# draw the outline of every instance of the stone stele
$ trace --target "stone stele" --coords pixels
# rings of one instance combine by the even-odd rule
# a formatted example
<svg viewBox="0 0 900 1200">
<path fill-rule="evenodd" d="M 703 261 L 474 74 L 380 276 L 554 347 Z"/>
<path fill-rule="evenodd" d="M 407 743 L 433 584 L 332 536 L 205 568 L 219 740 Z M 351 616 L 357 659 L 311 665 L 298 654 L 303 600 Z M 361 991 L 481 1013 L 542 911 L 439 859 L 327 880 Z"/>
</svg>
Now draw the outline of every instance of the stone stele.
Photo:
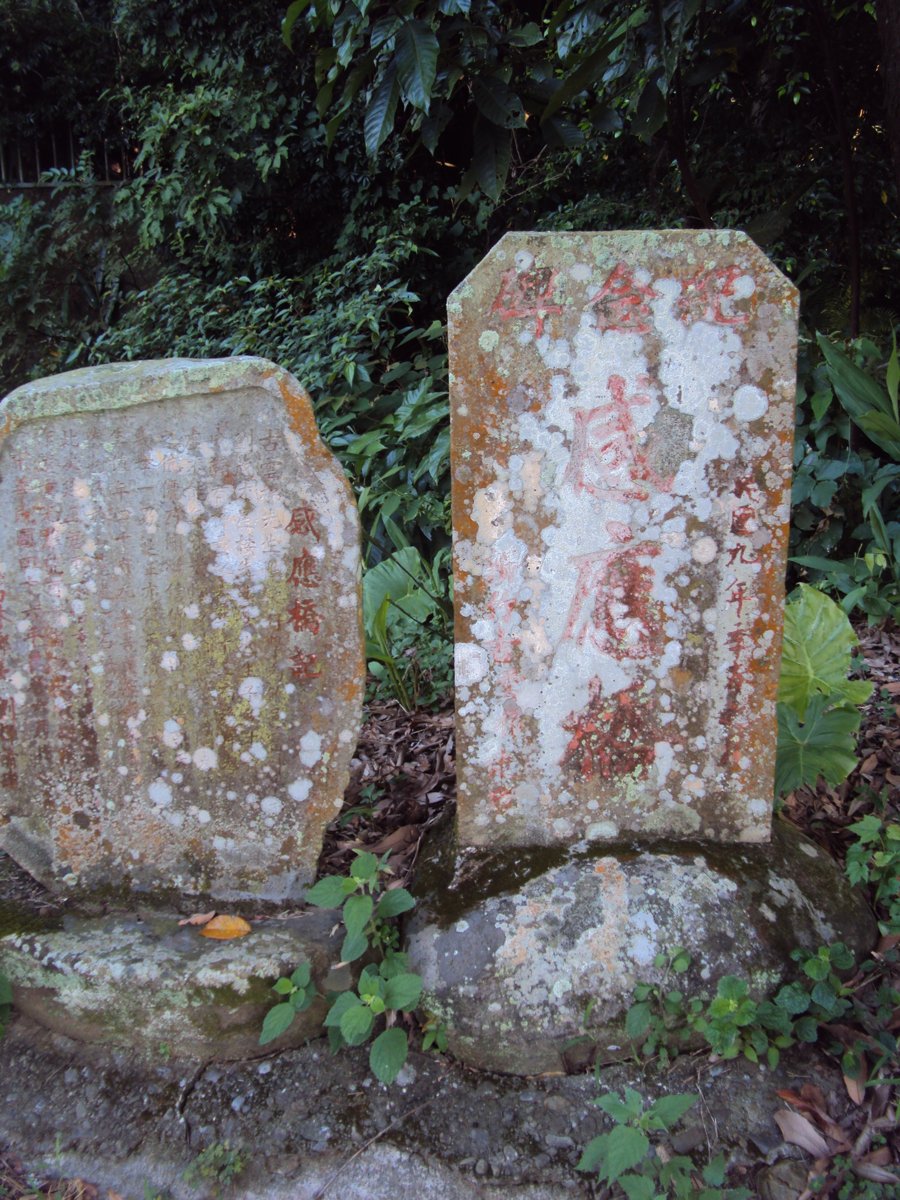
<svg viewBox="0 0 900 1200">
<path fill-rule="evenodd" d="M 211 361 L 167 360 L 90 368 L 31 383 L 11 393 L 0 407 L 0 506 L 6 518 L 0 531 L 0 846 L 43 883 L 59 890 L 173 890 L 224 898 L 293 899 L 313 877 L 324 827 L 340 805 L 360 724 L 364 672 L 359 597 L 359 526 L 349 485 L 318 434 L 308 396 L 290 375 L 262 359 L 238 358 Z"/>
<path fill-rule="evenodd" d="M 766 841 L 770 828 L 794 405 L 797 292 L 748 238 L 735 232 L 508 233 L 452 295 L 449 300 L 456 603 L 459 824 L 460 845 L 555 845 L 582 839 L 604 843 L 629 836 L 740 842 Z"/>
</svg>

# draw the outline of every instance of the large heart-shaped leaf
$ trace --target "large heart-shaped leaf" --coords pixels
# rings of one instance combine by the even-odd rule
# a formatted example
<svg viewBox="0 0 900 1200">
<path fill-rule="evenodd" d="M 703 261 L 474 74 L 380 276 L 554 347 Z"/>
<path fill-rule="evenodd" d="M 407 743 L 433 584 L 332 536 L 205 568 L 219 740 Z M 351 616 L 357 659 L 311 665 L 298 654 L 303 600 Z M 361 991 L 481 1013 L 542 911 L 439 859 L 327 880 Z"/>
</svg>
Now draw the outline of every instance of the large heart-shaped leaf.
<svg viewBox="0 0 900 1200">
<path fill-rule="evenodd" d="M 823 593 L 808 585 L 800 584 L 793 594 L 785 610 L 784 636 L 778 698 L 781 703 L 790 706 L 801 721 L 813 696 L 820 695 L 836 697 L 832 702 L 855 706 L 864 703 L 872 692 L 871 682 L 847 680 L 850 668 L 851 651 L 859 642 L 845 614 L 838 605 Z"/>
<path fill-rule="evenodd" d="M 814 784 L 820 774 L 831 786 L 842 782 L 854 768 L 857 762 L 854 737 L 860 723 L 860 713 L 842 708 L 829 709 L 829 697 L 818 695 L 810 699 L 803 723 L 792 708 L 782 702 L 777 705 L 778 727 L 775 784 L 777 794 L 786 794 L 805 784 Z"/>
</svg>

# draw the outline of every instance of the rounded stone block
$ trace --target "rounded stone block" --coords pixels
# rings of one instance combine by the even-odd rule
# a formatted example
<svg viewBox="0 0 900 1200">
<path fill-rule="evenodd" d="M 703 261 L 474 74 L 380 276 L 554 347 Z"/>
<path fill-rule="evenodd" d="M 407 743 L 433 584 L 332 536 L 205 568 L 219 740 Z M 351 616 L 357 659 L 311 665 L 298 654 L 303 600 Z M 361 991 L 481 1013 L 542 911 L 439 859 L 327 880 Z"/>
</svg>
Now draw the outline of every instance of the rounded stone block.
<svg viewBox="0 0 900 1200">
<path fill-rule="evenodd" d="M 624 1020 L 636 983 L 662 980 L 653 957 L 680 945 L 688 949 L 693 961 L 688 975 L 679 977 L 679 988 L 691 996 L 715 991 L 716 980 L 727 973 L 745 977 L 757 999 L 775 990 L 791 973 L 790 951 L 840 941 L 862 954 L 874 943 L 875 925 L 862 897 L 851 888 L 832 859 L 795 829 L 777 821 L 772 844 L 765 846 L 673 848 L 655 852 L 630 847 L 565 857 L 561 851 L 461 857 L 457 873 L 435 864 L 409 935 L 410 968 L 424 975 L 423 1006 L 447 1022 L 450 1053 L 471 1066 L 519 1075 L 577 1068 L 566 1048 L 583 1034 L 586 1008 L 593 1001 L 590 1024 L 600 1058 L 615 1059 L 625 1049 Z"/>
<path fill-rule="evenodd" d="M 277 976 L 290 973 L 303 958 L 309 961 L 320 992 L 329 990 L 328 969 L 339 957 L 339 940 L 332 936 L 333 914 L 314 912 L 295 917 L 254 922 L 250 935 L 221 942 L 201 935 L 198 927 L 178 926 L 178 915 L 120 916 L 91 919 L 66 918 L 65 928 L 45 933 L 18 933 L 0 939 L 0 971 L 12 981 L 14 1007 L 40 1024 L 76 1040 L 130 1048 L 156 1059 L 160 1054 L 211 1059 L 240 1059 L 296 1045 L 321 1033 L 327 1002 L 322 998 L 296 1017 L 289 1031 L 262 1050 L 257 1043 L 265 1014 L 277 999 L 271 988 Z"/>
</svg>

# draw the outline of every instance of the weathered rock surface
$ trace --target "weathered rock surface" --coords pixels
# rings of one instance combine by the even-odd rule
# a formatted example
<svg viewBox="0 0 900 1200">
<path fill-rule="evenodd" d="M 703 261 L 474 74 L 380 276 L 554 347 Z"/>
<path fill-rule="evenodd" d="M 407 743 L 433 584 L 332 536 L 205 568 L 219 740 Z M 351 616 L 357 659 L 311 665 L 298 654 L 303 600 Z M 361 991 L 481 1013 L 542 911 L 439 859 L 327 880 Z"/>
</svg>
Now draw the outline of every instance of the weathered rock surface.
<svg viewBox="0 0 900 1200">
<path fill-rule="evenodd" d="M 0 404 L 0 811 L 0 845 L 49 888 L 73 891 L 207 892 L 219 898 L 293 898 L 312 880 L 324 827 L 340 806 L 360 725 L 364 673 L 359 597 L 359 523 L 349 484 L 318 435 L 308 397 L 292 376 L 259 358 L 210 361 L 168 360 L 91 368 L 27 384 Z"/>
<path fill-rule="evenodd" d="M 332 934 L 333 914 L 317 911 L 289 918 L 254 922 L 250 934 L 227 942 L 202 937 L 197 927 L 178 925 L 178 915 L 161 913 L 88 919 L 65 917 L 65 928 L 48 932 L 14 934 L 0 940 L 0 969 L 12 982 L 15 1008 L 44 1027 L 74 1039 L 127 1049 L 153 1060 L 161 1056 L 231 1059 L 251 1057 L 320 1036 L 328 1005 L 323 998 L 296 1016 L 289 1030 L 264 1050 L 258 1043 L 264 1015 L 277 1000 L 271 986 L 280 975 L 289 974 L 303 958 L 309 962 L 320 991 L 329 991 L 329 969 L 339 960 L 340 939 Z M 349 983 L 344 977 L 335 990 Z"/>
<path fill-rule="evenodd" d="M 682 945 L 693 956 L 693 969 L 678 984 L 688 996 L 715 992 L 716 979 L 731 973 L 747 979 L 756 998 L 775 991 L 791 967 L 790 952 L 796 945 L 810 949 L 840 940 L 862 954 L 875 942 L 875 925 L 867 907 L 826 854 L 792 827 L 778 821 L 770 845 L 739 847 L 658 847 L 653 854 L 633 847 L 574 856 L 539 854 L 462 854 L 454 878 L 452 845 L 424 877 L 425 896 L 409 928 L 410 965 L 424 976 L 423 1006 L 447 1022 L 451 1054 L 473 1067 L 522 1074 L 565 1069 L 574 1065 L 566 1044 L 583 1037 L 586 1007 L 593 1003 L 589 1028 L 600 1061 L 616 1057 L 626 1045 L 624 1020 L 636 982 L 659 982 L 663 974 L 653 966 L 654 955 Z"/>
<path fill-rule="evenodd" d="M 449 299 L 460 845 L 567 845 L 578 839 L 612 842 L 630 837 L 753 842 L 769 838 L 773 789 L 775 723 L 794 421 L 797 292 L 746 236 L 731 231 L 507 234 Z"/>
</svg>

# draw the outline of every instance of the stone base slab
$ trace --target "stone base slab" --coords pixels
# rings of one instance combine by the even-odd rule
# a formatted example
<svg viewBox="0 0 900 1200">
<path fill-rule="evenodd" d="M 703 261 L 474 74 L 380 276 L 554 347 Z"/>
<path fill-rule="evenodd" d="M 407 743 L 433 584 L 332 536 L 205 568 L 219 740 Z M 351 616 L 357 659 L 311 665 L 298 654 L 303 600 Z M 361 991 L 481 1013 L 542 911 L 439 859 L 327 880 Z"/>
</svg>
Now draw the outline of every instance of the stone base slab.
<svg viewBox="0 0 900 1200">
<path fill-rule="evenodd" d="M 446 1020 L 451 1054 L 473 1067 L 524 1075 L 579 1068 L 572 1060 L 571 1043 L 585 1035 L 585 1010 L 593 1003 L 589 1026 L 599 1061 L 614 1060 L 627 1049 L 623 1023 L 636 982 L 661 982 L 662 972 L 652 966 L 655 955 L 683 945 L 693 958 L 692 969 L 673 984 L 688 995 L 714 994 L 717 980 L 728 973 L 746 978 L 756 998 L 774 992 L 795 970 L 790 951 L 841 941 L 862 955 L 875 943 L 875 924 L 862 897 L 851 888 L 838 867 L 818 846 L 787 824 L 777 821 L 771 844 L 759 846 L 679 846 L 667 852 L 627 848 L 569 856 L 542 851 L 479 857 L 463 853 L 457 860 L 449 844 L 426 872 L 427 893 L 420 904 L 409 934 L 410 967 L 424 976 L 423 1006 Z"/>
<path fill-rule="evenodd" d="M 245 1058 L 295 1045 L 321 1033 L 327 1003 L 323 998 L 295 1018 L 290 1030 L 262 1050 L 257 1042 L 265 1013 L 278 1000 L 271 988 L 277 976 L 290 973 L 302 958 L 309 961 L 320 992 L 347 986 L 350 979 L 336 980 L 328 971 L 339 959 L 340 939 L 331 932 L 335 916 L 321 910 L 290 917 L 253 922 L 251 934 L 225 942 L 201 936 L 199 927 L 178 926 L 179 914 L 121 915 L 90 919 L 66 918 L 63 929 L 40 933 L 16 933 L 0 939 L 0 971 L 12 981 L 14 1007 L 42 1025 L 77 1040 L 130 1048 L 157 1060 L 160 1055 L 230 1060 Z"/>
</svg>

